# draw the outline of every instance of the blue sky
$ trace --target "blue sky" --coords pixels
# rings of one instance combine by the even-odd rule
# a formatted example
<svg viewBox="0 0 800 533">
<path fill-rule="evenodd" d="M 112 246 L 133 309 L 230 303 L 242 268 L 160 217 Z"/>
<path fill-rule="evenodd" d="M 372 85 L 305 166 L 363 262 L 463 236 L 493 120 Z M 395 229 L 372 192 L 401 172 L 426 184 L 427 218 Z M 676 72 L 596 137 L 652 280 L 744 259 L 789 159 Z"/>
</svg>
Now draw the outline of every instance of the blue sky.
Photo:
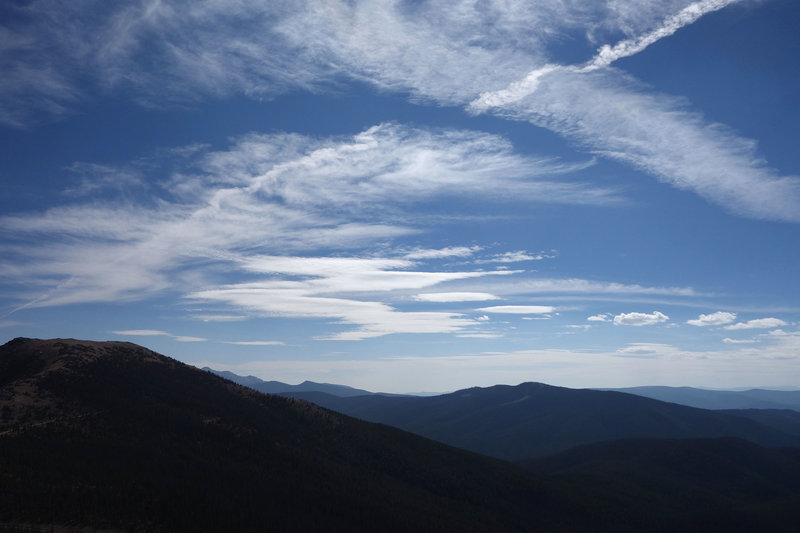
<svg viewBox="0 0 800 533">
<path fill-rule="evenodd" d="M 719 388 L 800 386 L 800 159 L 796 145 L 800 135 L 800 4 L 786 0 L 531 2 L 374 1 L 242 2 L 233 0 L 109 2 L 10 2 L 0 7 L 0 173 L 0 341 L 20 336 L 129 340 L 193 364 L 294 383 L 307 379 L 393 392 L 451 390 L 467 386 L 539 381 L 566 386 L 688 385 Z"/>
</svg>

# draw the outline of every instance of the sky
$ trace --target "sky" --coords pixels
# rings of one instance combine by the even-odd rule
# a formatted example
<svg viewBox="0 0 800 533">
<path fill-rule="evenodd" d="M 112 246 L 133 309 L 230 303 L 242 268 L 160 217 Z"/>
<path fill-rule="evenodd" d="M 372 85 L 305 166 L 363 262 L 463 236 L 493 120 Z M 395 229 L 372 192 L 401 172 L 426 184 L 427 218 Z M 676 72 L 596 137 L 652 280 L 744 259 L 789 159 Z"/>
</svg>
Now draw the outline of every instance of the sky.
<svg viewBox="0 0 800 533">
<path fill-rule="evenodd" d="M 0 6 L 0 341 L 24 337 L 131 341 L 191 364 L 291 383 L 312 380 L 388 392 L 442 392 L 468 387 L 536 381 L 568 387 L 685 386 L 716 388 L 800 386 L 800 29 L 800 4 L 791 0 L 555 0 L 189 1 L 15 0 Z"/>
</svg>

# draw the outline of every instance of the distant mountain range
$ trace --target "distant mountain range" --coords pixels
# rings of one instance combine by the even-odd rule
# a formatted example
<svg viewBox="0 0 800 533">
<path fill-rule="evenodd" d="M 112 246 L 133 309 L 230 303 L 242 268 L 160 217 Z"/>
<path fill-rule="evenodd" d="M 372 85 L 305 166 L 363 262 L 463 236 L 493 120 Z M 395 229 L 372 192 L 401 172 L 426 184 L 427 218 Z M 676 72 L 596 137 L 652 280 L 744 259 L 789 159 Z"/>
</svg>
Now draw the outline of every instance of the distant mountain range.
<svg viewBox="0 0 800 533">
<path fill-rule="evenodd" d="M 767 445 L 798 445 L 800 436 L 800 411 L 786 410 L 799 395 L 800 391 L 751 390 L 747 391 L 714 391 L 683 387 L 638 387 L 626 389 L 569 389 L 528 382 L 515 387 L 500 385 L 488 388 L 475 388 L 429 397 L 378 394 L 345 386 L 306 381 L 299 385 L 290 385 L 275 381 L 264 381 L 253 376 L 242 377 L 230 372 L 213 370 L 206 367 L 207 371 L 262 392 L 304 399 L 324 407 L 365 420 L 387 424 L 458 447 L 504 459 L 517 460 L 538 457 L 587 443 L 624 438 L 704 438 L 736 436 Z M 582 413 L 589 420 L 575 428 L 573 417 L 565 416 L 565 409 Z M 715 412 L 686 408 L 690 402 L 712 405 Z M 653 401 L 649 396 L 660 396 L 658 403 Z"/>
<path fill-rule="evenodd" d="M 650 398 L 671 403 L 704 409 L 723 410 L 766 409 L 789 409 L 800 412 L 800 390 L 780 390 L 754 389 L 737 391 L 700 389 L 687 387 L 643 386 L 624 388 L 598 388 L 593 390 L 621 392 Z M 204 366 L 203 369 L 240 384 L 265 393 L 278 394 L 301 392 L 320 392 L 343 397 L 379 394 L 389 396 L 417 396 L 423 394 L 397 394 L 377 393 L 341 385 L 306 381 L 298 385 L 291 385 L 276 381 L 265 381 L 254 376 L 241 376 L 228 371 L 218 371 Z M 440 394 L 424 394 L 424 396 L 434 396 Z"/>
<path fill-rule="evenodd" d="M 359 408 L 361 415 L 388 417 L 397 425 L 415 425 L 463 448 L 489 448 L 494 455 L 521 459 L 515 464 L 461 450 L 384 425 L 358 420 L 299 399 L 262 394 L 130 343 L 93 341 L 16 339 L 0 347 L 0 531 L 76 531 L 85 530 L 196 531 L 795 531 L 800 520 L 800 447 L 774 447 L 797 443 L 800 438 L 780 430 L 783 411 L 773 411 L 773 427 L 734 414 L 694 409 L 621 393 L 567 389 L 534 383 L 470 389 L 430 398 L 371 395 L 339 397 L 317 392 L 290 392 Z M 639 435 L 722 438 L 689 439 L 659 438 L 608 440 Z M 546 449 L 561 449 L 577 441 L 589 444 L 543 458 Z"/>
<path fill-rule="evenodd" d="M 739 391 L 709 390 L 686 387 L 645 386 L 647 387 L 638 387 L 597 390 L 609 390 L 628 393 L 673 403 L 706 409 L 791 409 L 800 412 L 800 390 L 775 390 L 755 389 Z"/>
<path fill-rule="evenodd" d="M 371 392 L 342 385 L 305 381 L 298 385 L 292 385 L 276 381 L 265 381 L 253 376 L 241 376 L 228 371 L 219 371 L 205 366 L 202 370 L 212 373 L 239 384 L 253 389 L 266 394 L 274 394 L 315 391 L 329 394 L 340 397 L 346 397 L 376 394 Z"/>
<path fill-rule="evenodd" d="M 602 441 L 629 438 L 693 438 L 738 437 L 767 446 L 800 446 L 800 421 L 799 417 L 771 418 L 768 424 L 757 416 L 742 416 L 736 413 L 699 409 L 619 392 L 561 388 L 538 383 L 525 383 L 517 386 L 498 385 L 486 388 L 476 387 L 434 397 L 387 397 L 378 395 L 345 397 L 338 397 L 319 392 L 292 392 L 285 395 L 306 400 L 327 408 L 365 420 L 386 424 L 464 449 L 508 460 L 522 460 L 559 452 L 575 446 Z"/>
</svg>

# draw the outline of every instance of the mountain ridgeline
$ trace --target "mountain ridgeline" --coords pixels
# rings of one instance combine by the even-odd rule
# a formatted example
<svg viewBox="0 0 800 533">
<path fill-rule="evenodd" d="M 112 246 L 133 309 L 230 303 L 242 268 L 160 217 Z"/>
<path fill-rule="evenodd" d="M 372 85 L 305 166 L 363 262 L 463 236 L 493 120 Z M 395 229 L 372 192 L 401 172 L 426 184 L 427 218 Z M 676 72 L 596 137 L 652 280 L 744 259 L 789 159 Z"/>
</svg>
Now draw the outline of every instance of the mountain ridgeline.
<svg viewBox="0 0 800 533">
<path fill-rule="evenodd" d="M 342 385 L 325 383 L 318 383 L 310 381 L 305 381 L 297 385 L 292 385 L 277 381 L 265 381 L 253 376 L 241 376 L 228 371 L 219 371 L 205 366 L 202 370 L 207 371 L 236 383 L 266 394 L 286 394 L 304 392 L 321 392 L 335 396 L 344 397 L 368 395 L 376 394 L 368 391 Z"/>
<path fill-rule="evenodd" d="M 598 389 L 629 393 L 662 401 L 706 409 L 725 410 L 756 409 L 789 410 L 800 411 L 800 390 L 773 390 L 757 389 L 730 391 L 726 390 L 710 390 L 685 387 L 645 386 L 615 389 Z"/>
<path fill-rule="evenodd" d="M 800 419 L 794 416 L 776 417 L 768 423 L 762 423 L 758 417 L 689 407 L 618 392 L 563 388 L 537 383 L 524 383 L 517 386 L 498 385 L 486 388 L 477 387 L 435 397 L 389 397 L 377 395 L 350 397 L 338 397 L 319 392 L 303 392 L 283 393 L 291 397 L 305 399 L 324 407 L 362 419 L 394 426 L 457 447 L 508 460 L 525 460 L 559 452 L 575 446 L 610 440 L 632 438 L 698 438 L 739 437 L 766 446 L 800 446 Z"/>
<path fill-rule="evenodd" d="M 125 530 L 228 531 L 273 529 L 284 531 L 518 531 L 530 526 L 553 528 L 567 526 L 581 510 L 567 498 L 556 496 L 537 478 L 509 464 L 456 449 L 392 428 L 359 421 L 300 400 L 261 394 L 138 346 L 119 342 L 15 339 L 0 348 L 0 487 L 0 524 L 51 525 Z"/>
<path fill-rule="evenodd" d="M 263 394 L 130 343 L 16 339 L 0 347 L 0 531 L 92 530 L 161 531 L 692 531 L 794 531 L 800 520 L 800 448 L 762 446 L 797 442 L 793 437 L 741 417 L 703 418 L 700 410 L 675 411 L 652 399 L 633 405 L 625 394 L 563 389 L 538 384 L 467 390 L 434 398 L 340 397 L 341 402 L 372 398 L 371 413 L 389 409 L 396 422 L 440 425 L 442 436 L 458 434 L 484 446 L 493 431 L 498 441 L 515 439 L 539 424 L 558 438 L 535 443 L 534 450 L 561 449 L 566 442 L 593 441 L 559 454 L 512 463 L 463 450 L 384 425 L 358 420 L 299 399 Z M 735 438 L 610 440 L 638 424 L 653 429 L 658 423 L 691 436 L 699 423 L 711 424 L 714 433 L 752 431 L 762 444 Z M 496 445 L 496 457 L 531 457 L 516 444 L 510 448 Z M 617 411 L 626 411 L 632 420 L 621 422 Z"/>
</svg>

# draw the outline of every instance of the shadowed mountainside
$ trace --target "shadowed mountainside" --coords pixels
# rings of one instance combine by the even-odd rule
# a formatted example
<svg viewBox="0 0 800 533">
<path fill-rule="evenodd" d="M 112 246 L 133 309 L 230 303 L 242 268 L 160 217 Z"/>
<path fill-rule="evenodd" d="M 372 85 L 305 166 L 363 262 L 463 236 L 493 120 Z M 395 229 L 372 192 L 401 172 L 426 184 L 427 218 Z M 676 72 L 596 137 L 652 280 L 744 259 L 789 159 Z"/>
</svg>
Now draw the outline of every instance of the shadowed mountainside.
<svg viewBox="0 0 800 533">
<path fill-rule="evenodd" d="M 556 387 L 537 383 L 525 383 L 517 386 L 498 385 L 486 388 L 476 387 L 434 397 L 400 397 L 366 396 L 344 398 L 318 393 L 288 393 L 293 397 L 305 399 L 327 408 L 366 420 L 390 425 L 461 448 L 500 458 L 512 460 L 532 458 L 558 452 L 581 444 L 627 438 L 690 438 L 739 437 L 767 446 L 800 446 L 800 437 L 741 416 L 672 404 L 624 393 Z"/>
<path fill-rule="evenodd" d="M 524 471 L 506 463 L 464 452 L 391 428 L 355 420 L 299 400 L 261 394 L 129 343 L 16 339 L 0 347 L 0 487 L 0 524 L 22 523 L 125 530 L 226 531 L 273 529 L 285 531 L 459 531 L 522 530 L 532 527 L 554 528 L 579 516 L 579 508 Z"/>
<path fill-rule="evenodd" d="M 684 531 L 794 531 L 800 518 L 799 450 L 767 449 L 735 439 L 711 441 L 616 441 L 576 450 L 550 459 L 524 463 L 528 469 L 440 444 L 387 426 L 360 421 L 296 399 L 261 394 L 130 343 L 116 342 L 15 339 L 0 348 L 0 531 L 72 531 L 95 530 L 156 531 Z M 545 385 L 532 384 L 524 392 L 549 391 Z M 468 389 L 466 398 L 480 398 L 482 389 Z M 585 425 L 587 417 L 578 417 L 571 426 Z"/>
<path fill-rule="evenodd" d="M 684 531 L 688 523 L 691 531 L 792 531 L 800 522 L 800 448 L 765 448 L 741 439 L 720 438 L 716 439 L 634 439 L 599 443 L 578 447 L 547 458 L 518 462 L 523 466 L 538 475 L 549 475 L 574 487 L 576 497 L 581 498 L 596 509 L 624 507 L 624 528 L 631 524 L 645 524 L 657 521 L 661 530 Z"/>
</svg>

